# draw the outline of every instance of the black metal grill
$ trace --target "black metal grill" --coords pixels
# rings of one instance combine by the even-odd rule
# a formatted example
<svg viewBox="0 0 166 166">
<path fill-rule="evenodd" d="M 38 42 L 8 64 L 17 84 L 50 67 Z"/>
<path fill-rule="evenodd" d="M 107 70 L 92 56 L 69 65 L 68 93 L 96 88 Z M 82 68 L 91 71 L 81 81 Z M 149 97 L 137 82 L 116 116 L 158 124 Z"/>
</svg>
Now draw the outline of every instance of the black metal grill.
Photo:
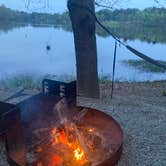
<svg viewBox="0 0 166 166">
<path fill-rule="evenodd" d="M 44 79 L 42 83 L 42 88 L 43 92 L 15 105 L 2 102 L 0 102 L 0 135 L 4 135 L 6 142 L 6 146 L 7 154 L 9 161 L 10 166 L 21 166 L 25 165 L 26 161 L 25 157 L 26 153 L 26 149 L 28 148 L 31 143 L 32 137 L 32 131 L 42 126 L 43 127 L 49 127 L 46 125 L 52 125 L 47 122 L 51 123 L 56 122 L 56 117 L 53 116 L 52 110 L 54 105 L 63 97 L 65 97 L 75 102 L 76 96 L 76 81 L 68 83 L 56 81 L 52 80 Z M 24 135 L 22 134 L 24 130 Z"/>
</svg>

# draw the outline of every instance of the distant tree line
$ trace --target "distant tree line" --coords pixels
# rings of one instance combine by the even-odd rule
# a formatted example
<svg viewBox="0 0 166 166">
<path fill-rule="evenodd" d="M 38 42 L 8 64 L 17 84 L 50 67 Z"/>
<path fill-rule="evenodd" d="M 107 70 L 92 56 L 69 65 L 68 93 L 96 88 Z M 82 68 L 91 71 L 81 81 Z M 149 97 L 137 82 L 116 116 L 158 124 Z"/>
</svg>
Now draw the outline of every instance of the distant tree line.
<svg viewBox="0 0 166 166">
<path fill-rule="evenodd" d="M 29 13 L 17 11 L 7 8 L 4 6 L 0 6 L 0 27 L 1 29 L 1 25 L 6 24 L 25 24 L 25 25 L 29 24 L 33 25 L 50 26 L 70 26 L 70 21 L 68 13 L 66 12 L 62 14 L 60 14 L 54 13 L 56 14 L 38 13 L 35 12 Z"/>
<path fill-rule="evenodd" d="M 154 8 L 147 8 L 143 10 L 133 9 L 123 9 L 111 11 L 109 10 L 102 10 L 98 12 L 97 13 L 98 18 L 109 28 L 121 38 L 125 40 L 132 39 L 137 39 L 137 38 L 141 40 L 155 43 L 156 42 L 166 42 L 166 36 L 163 34 L 166 34 L 166 8 L 156 8 L 152 7 Z M 108 35 L 101 30 L 101 29 L 97 28 L 98 33 L 102 35 Z"/>
<path fill-rule="evenodd" d="M 112 11 L 107 9 L 101 10 L 96 13 L 97 16 L 102 23 L 113 32 L 117 34 L 117 36 L 126 40 L 130 40 L 139 39 L 144 41 L 153 42 L 153 43 L 158 42 L 166 43 L 166 8 L 158 8 L 152 7 L 154 8 L 147 8 L 143 10 L 135 9 L 121 9 Z M 7 8 L 4 6 L 0 6 L 0 30 L 7 31 L 13 28 L 30 25 L 35 26 L 48 26 L 61 27 L 67 30 L 71 31 L 71 25 L 69 17 L 68 12 L 65 12 L 61 14 L 57 13 L 53 14 L 40 13 L 32 12 L 34 13 L 29 13 L 17 11 Z M 109 36 L 101 28 L 97 26 L 97 34 L 103 36 Z"/>
</svg>

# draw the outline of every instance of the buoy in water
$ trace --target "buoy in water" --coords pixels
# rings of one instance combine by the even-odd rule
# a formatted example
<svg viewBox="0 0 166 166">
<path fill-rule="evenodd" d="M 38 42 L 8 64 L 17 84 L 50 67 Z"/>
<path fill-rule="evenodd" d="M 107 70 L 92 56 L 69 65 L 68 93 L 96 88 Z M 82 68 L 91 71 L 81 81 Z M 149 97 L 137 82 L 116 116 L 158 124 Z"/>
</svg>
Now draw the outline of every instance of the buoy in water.
<svg viewBox="0 0 166 166">
<path fill-rule="evenodd" d="M 47 51 L 51 50 L 51 46 L 49 45 L 47 45 L 46 48 Z"/>
</svg>

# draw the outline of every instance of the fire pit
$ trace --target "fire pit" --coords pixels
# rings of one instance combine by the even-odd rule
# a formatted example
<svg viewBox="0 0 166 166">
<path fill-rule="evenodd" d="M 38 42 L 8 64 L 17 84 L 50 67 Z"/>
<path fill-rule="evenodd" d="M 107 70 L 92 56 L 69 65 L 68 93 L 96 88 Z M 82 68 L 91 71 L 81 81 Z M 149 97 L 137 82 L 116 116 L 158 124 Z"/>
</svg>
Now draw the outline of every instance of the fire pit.
<svg viewBox="0 0 166 166">
<path fill-rule="evenodd" d="M 27 165 L 38 166 L 112 166 L 116 164 L 119 160 L 121 155 L 122 149 L 122 131 L 118 123 L 110 116 L 101 111 L 94 109 L 82 107 L 77 107 L 74 103 L 72 99 L 74 95 L 65 96 L 67 89 L 74 85 L 73 83 L 68 86 L 63 84 L 64 89 L 59 87 L 62 87 L 62 83 L 56 82 L 56 87 L 58 86 L 61 90 L 57 93 L 50 93 L 52 88 L 55 88 L 52 83 L 51 89 L 47 88 L 45 89 L 49 89 L 47 93 L 42 93 L 20 103 L 18 106 L 21 111 L 21 117 L 23 130 L 25 134 L 25 138 L 26 152 L 27 160 L 26 158 Z M 61 99 L 66 96 L 65 102 Z M 60 95 L 62 95 L 61 89 L 63 91 L 63 97 Z"/>
</svg>

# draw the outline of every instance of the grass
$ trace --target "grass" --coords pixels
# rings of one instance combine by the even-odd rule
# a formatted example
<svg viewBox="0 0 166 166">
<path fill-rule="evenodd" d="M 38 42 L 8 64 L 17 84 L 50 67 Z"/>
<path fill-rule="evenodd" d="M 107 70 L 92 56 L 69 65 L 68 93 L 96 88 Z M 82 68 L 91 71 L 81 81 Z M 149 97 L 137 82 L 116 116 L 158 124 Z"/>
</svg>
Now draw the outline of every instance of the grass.
<svg viewBox="0 0 166 166">
<path fill-rule="evenodd" d="M 111 81 L 111 77 L 108 75 L 102 75 L 100 76 L 99 77 L 99 82 L 103 84 L 108 83 L 112 82 Z"/>
<path fill-rule="evenodd" d="M 45 78 L 49 79 L 53 79 L 66 82 L 71 82 L 69 81 L 75 80 L 75 77 L 71 75 L 60 75 L 62 76 L 50 75 L 38 76 L 27 74 L 22 74 L 13 76 L 8 77 L 10 76 L 4 78 L 0 80 L 0 89 L 9 89 L 21 87 L 27 89 L 36 89 L 40 90 L 41 89 L 42 81 Z"/>
<path fill-rule="evenodd" d="M 73 75 L 62 75 L 58 76 L 54 75 L 46 75 L 38 77 L 34 75 L 26 74 L 18 74 L 20 75 L 11 76 L 7 76 L 0 80 L 0 89 L 8 89 L 21 87 L 27 89 L 41 89 L 42 81 L 45 78 L 50 79 L 54 79 L 59 81 L 68 82 L 75 80 L 76 80 L 75 76 Z M 103 75 L 99 77 L 99 82 L 103 84 L 112 82 L 111 81 L 111 77 L 108 75 Z"/>
<path fill-rule="evenodd" d="M 3 78 L 1 81 L 0 79 L 0 89 L 8 89 L 13 88 L 22 87 L 26 89 L 32 89 L 36 88 L 36 89 L 40 88 L 39 85 L 41 85 L 41 80 L 43 79 L 39 78 L 35 78 L 34 76 L 30 75 L 19 75 L 15 76 Z"/>
<path fill-rule="evenodd" d="M 7 76 L 2 79 L 0 79 L 0 90 L 10 89 L 15 88 L 21 87 L 26 89 L 35 90 L 41 90 L 42 82 L 42 81 L 44 78 L 51 79 L 64 82 L 69 82 L 77 79 L 76 78 L 74 75 L 59 75 L 61 76 L 51 75 L 38 76 L 27 74 L 19 74 L 21 75 L 9 76 L 11 77 Z M 102 84 L 109 84 L 113 81 L 110 79 L 112 79 L 110 75 L 105 75 L 103 74 L 99 76 L 99 83 Z M 120 79 L 116 79 L 115 82 L 117 83 L 121 82 L 126 83 L 136 83 L 133 78 L 133 81 L 122 80 Z M 164 91 L 163 94 L 163 96 L 166 96 L 166 91 Z M 151 83 L 148 81 L 146 82 L 142 82 L 145 83 Z M 159 81 L 157 82 L 161 82 L 163 81 Z"/>
<path fill-rule="evenodd" d="M 156 73 L 162 73 L 166 72 L 165 70 L 158 67 L 148 62 L 141 60 L 126 60 L 122 61 L 122 63 L 129 66 L 145 72 Z M 157 61 L 160 62 L 162 64 L 166 65 L 166 61 Z"/>
</svg>

